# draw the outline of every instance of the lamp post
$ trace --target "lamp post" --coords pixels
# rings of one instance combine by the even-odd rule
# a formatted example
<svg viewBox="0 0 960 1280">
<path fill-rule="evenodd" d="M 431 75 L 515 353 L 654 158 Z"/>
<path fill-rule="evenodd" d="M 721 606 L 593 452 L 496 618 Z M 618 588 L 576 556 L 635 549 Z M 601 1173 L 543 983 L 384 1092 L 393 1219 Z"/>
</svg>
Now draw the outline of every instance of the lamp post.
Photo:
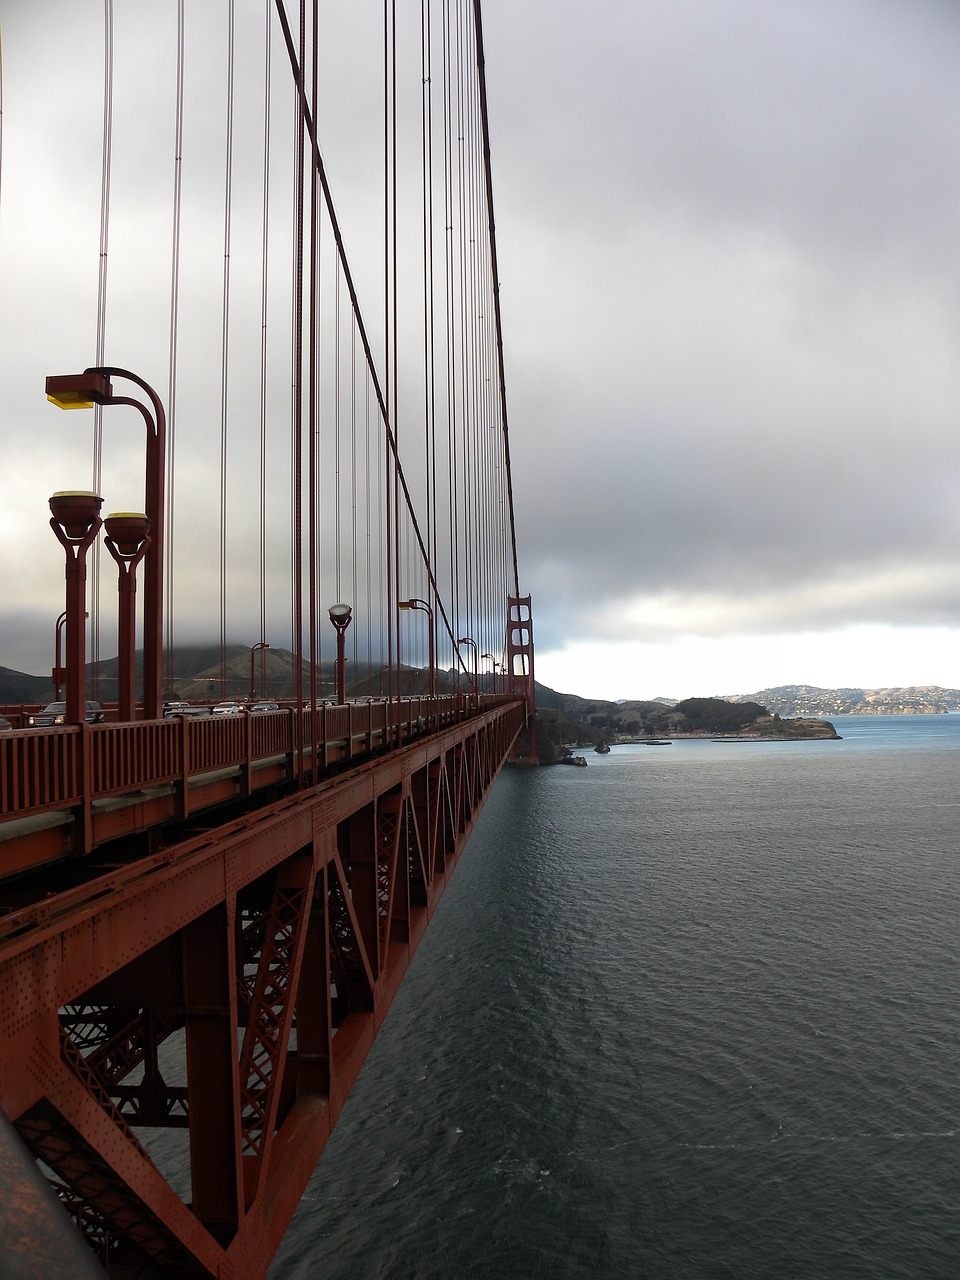
<svg viewBox="0 0 960 1280">
<path fill-rule="evenodd" d="M 255 668 L 255 654 L 258 650 L 262 653 L 270 648 L 269 643 L 262 641 L 252 646 L 250 653 L 250 700 L 253 701 L 256 695 Z M 261 668 L 262 683 L 265 685 L 266 682 L 264 677 L 263 668 Z M 266 691 L 264 686 L 263 692 L 265 695 Z"/>
<path fill-rule="evenodd" d="M 135 654 L 136 620 L 135 614 L 136 568 L 150 547 L 150 522 L 144 514 L 124 512 L 108 515 L 104 523 L 106 533 L 105 544 L 119 567 L 119 630 L 118 719 L 123 722 L 135 719 Z"/>
<path fill-rule="evenodd" d="M 478 647 L 476 642 L 472 637 L 464 636 L 457 639 L 457 646 L 467 644 L 473 647 L 473 675 L 474 695 L 478 696 Z"/>
<path fill-rule="evenodd" d="M 328 612 L 329 617 L 337 632 L 337 700 L 340 705 L 345 704 L 345 633 L 352 619 L 352 608 L 349 604 L 338 603 L 329 607 Z"/>
<path fill-rule="evenodd" d="M 481 660 L 489 660 L 491 664 L 491 692 L 496 693 L 496 673 L 497 663 L 492 654 L 490 653 L 484 653 L 480 655 Z"/>
<path fill-rule="evenodd" d="M 408 600 L 399 602 L 399 610 L 413 610 L 426 612 L 428 620 L 428 691 L 431 701 L 436 697 L 435 665 L 434 617 L 432 607 L 424 600 L 417 598 L 412 598 Z"/>
<path fill-rule="evenodd" d="M 158 394 L 137 375 L 120 367 L 90 367 L 77 375 L 53 376 L 46 378 L 46 395 L 51 402 L 64 409 L 90 408 L 94 405 L 126 405 L 137 409 L 143 417 L 147 432 L 144 509 L 151 528 L 150 546 L 144 557 L 143 689 L 144 715 L 146 719 L 160 719 L 162 703 L 162 646 L 164 503 L 165 414 Z M 149 400 L 152 411 L 138 399 L 114 394 L 111 377 L 127 379 L 141 389 Z"/>
<path fill-rule="evenodd" d="M 103 498 L 90 491 L 63 491 L 53 494 L 49 500 L 51 514 L 50 525 L 66 552 L 65 576 L 66 580 L 66 723 L 82 723 L 85 719 L 85 617 L 86 555 L 102 524 L 99 512 Z"/>
<path fill-rule="evenodd" d="M 62 663 L 62 634 L 66 621 L 67 614 L 65 610 L 58 616 L 55 628 L 55 662 L 52 672 L 52 676 L 55 692 L 55 700 L 59 701 L 61 697 L 62 687 L 65 681 L 65 673 Z"/>
</svg>

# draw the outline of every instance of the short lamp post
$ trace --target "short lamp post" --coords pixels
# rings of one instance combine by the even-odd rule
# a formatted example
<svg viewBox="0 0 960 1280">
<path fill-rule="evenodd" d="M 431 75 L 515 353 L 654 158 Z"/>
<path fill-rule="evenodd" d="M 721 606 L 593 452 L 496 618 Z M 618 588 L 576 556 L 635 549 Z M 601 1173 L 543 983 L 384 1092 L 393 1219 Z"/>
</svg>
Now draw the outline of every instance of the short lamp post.
<svg viewBox="0 0 960 1280">
<path fill-rule="evenodd" d="M 162 404 L 156 392 L 136 374 L 119 367 L 90 367 L 77 375 L 55 376 L 46 378 L 46 395 L 51 402 L 64 409 L 90 408 L 94 405 L 125 405 L 137 409 L 143 417 L 147 435 L 145 475 L 145 515 L 150 523 L 150 544 L 144 559 L 143 687 L 144 715 L 146 719 L 160 719 L 162 706 L 162 645 L 164 498 L 165 416 Z M 114 394 L 110 378 L 122 378 L 135 384 L 149 399 L 150 409 L 139 399 Z"/>
<path fill-rule="evenodd" d="M 424 600 L 417 598 L 412 598 L 408 600 L 399 602 L 399 609 L 404 611 L 411 610 L 420 611 L 426 613 L 428 621 L 428 694 L 432 701 L 436 695 L 435 656 L 434 619 L 432 607 Z"/>
<path fill-rule="evenodd" d="M 51 514 L 50 525 L 66 552 L 66 706 L 65 723 L 82 724 L 85 719 L 85 621 L 86 555 L 102 524 L 99 512 L 103 498 L 90 491 L 60 491 L 49 498 Z"/>
<path fill-rule="evenodd" d="M 250 653 L 250 696 L 251 702 L 255 699 L 256 693 L 255 666 L 255 655 L 259 650 L 262 654 L 270 648 L 269 643 L 262 641 L 252 646 Z M 265 686 L 266 681 L 264 677 L 263 667 L 261 665 L 261 682 Z M 266 689 L 264 687 L 261 692 L 265 697 Z M 261 664 L 264 662 L 261 656 Z"/>
<path fill-rule="evenodd" d="M 329 617 L 337 632 L 337 659 L 336 666 L 337 688 L 337 702 L 342 706 L 345 702 L 345 634 L 352 618 L 352 608 L 349 604 L 339 603 L 329 606 L 328 613 Z"/>
<path fill-rule="evenodd" d="M 125 512 L 108 515 L 104 523 L 106 533 L 105 544 L 118 566 L 119 576 L 119 637 L 118 717 L 123 723 L 135 719 L 136 694 L 135 690 L 136 596 L 136 568 L 151 546 L 149 519 L 142 513 Z"/>
</svg>

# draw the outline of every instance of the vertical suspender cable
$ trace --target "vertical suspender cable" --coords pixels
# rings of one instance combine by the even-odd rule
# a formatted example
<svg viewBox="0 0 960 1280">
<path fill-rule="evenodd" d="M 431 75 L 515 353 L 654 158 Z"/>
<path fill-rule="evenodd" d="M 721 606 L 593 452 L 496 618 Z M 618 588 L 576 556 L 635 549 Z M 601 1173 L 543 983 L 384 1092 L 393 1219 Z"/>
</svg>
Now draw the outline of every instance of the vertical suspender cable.
<svg viewBox="0 0 960 1280">
<path fill-rule="evenodd" d="M 397 63 L 396 0 L 391 0 L 390 90 L 390 122 L 391 126 L 389 146 L 391 270 L 390 286 L 392 299 L 390 332 L 392 357 L 392 397 L 388 402 L 395 436 L 399 442 L 398 404 L 399 400 L 398 272 L 397 166 Z M 390 624 L 396 635 L 397 672 L 398 726 L 399 733 L 399 717 L 401 642 L 398 607 L 401 591 L 400 462 L 398 454 L 393 463 L 394 551 L 394 590 Z"/>
<path fill-rule="evenodd" d="M 350 333 L 351 340 L 350 361 L 350 406 L 351 428 L 351 565 L 352 572 L 351 583 L 351 600 L 357 607 L 359 586 L 358 571 L 358 465 L 357 452 L 356 355 L 356 329 L 351 316 Z M 356 668 L 358 658 L 359 626 L 354 631 L 353 643 L 354 647 L 353 660 Z M 370 656 L 368 651 L 367 658 L 367 666 L 369 671 Z"/>
<path fill-rule="evenodd" d="M 389 49 L 390 7 L 389 0 L 384 0 L 383 19 L 383 61 L 384 169 L 384 382 L 385 414 L 389 420 L 392 409 L 391 392 L 394 373 L 391 342 L 390 272 L 391 256 L 390 225 L 390 66 Z M 394 695 L 394 633 L 393 578 L 394 536 L 392 479 L 393 458 L 388 450 L 385 457 L 386 580 L 386 618 L 388 666 L 387 697 L 392 702 Z M 399 656 L 398 652 L 396 679 L 399 680 Z"/>
<path fill-rule="evenodd" d="M 293 473 L 292 480 L 294 611 L 293 616 L 294 690 L 297 712 L 293 720 L 297 744 L 298 782 L 303 786 L 305 771 L 303 697 L 303 663 L 304 655 L 303 614 L 303 551 L 302 528 L 303 478 L 303 325 L 304 201 L 306 121 L 301 105 L 295 100 L 297 133 L 296 140 L 296 184 L 294 204 L 295 230 L 295 248 L 293 268 L 292 345 L 292 437 Z M 300 1 L 300 66 L 304 58 L 305 0 Z"/>
<path fill-rule="evenodd" d="M 432 20 L 430 0 L 421 0 L 421 76 L 423 84 L 422 107 L 423 194 L 424 216 L 423 236 L 424 244 L 424 377 L 425 383 L 424 398 L 426 522 L 429 553 L 435 572 L 438 566 L 436 497 L 436 422 L 434 237 L 433 211 Z M 435 607 L 436 601 L 431 599 L 431 607 Z"/>
<path fill-rule="evenodd" d="M 271 157 L 270 139 L 271 127 L 271 0 L 265 0 L 263 136 L 263 188 L 261 258 L 260 430 L 259 515 L 259 571 L 260 617 L 259 642 L 266 641 L 266 471 L 267 467 L 268 341 L 270 171 Z M 261 649 L 261 677 L 264 671 L 265 651 Z M 265 694 L 264 680 L 260 680 Z"/>
<path fill-rule="evenodd" d="M 446 359 L 446 379 L 445 392 L 447 427 L 447 489 L 449 538 L 448 545 L 451 603 L 460 630 L 461 616 L 457 492 L 458 488 L 456 404 L 457 400 L 454 334 L 455 298 L 454 263 L 453 160 L 452 57 L 450 0 L 443 0 L 443 108 L 444 130 L 444 228 L 445 322 L 444 342 Z"/>
<path fill-rule="evenodd" d="M 223 277 L 221 349 L 221 427 L 219 488 L 220 510 L 220 669 L 221 697 L 226 697 L 227 575 L 227 524 L 228 406 L 230 287 L 232 196 L 235 13 L 234 0 L 228 0 L 228 28 L 224 204 Z"/>
<path fill-rule="evenodd" d="M 341 456 L 341 428 L 340 399 L 341 395 L 340 290 L 341 281 L 339 259 L 335 267 L 334 308 L 334 495 L 335 517 L 335 592 L 337 601 L 342 600 L 342 544 L 343 540 L 342 519 Z"/>
<path fill-rule="evenodd" d="M 168 376 L 166 487 L 167 506 L 166 537 L 166 639 L 165 648 L 168 686 L 172 685 L 173 673 L 174 595 L 174 545 L 175 465 L 180 257 L 182 191 L 182 157 L 183 135 L 185 16 L 184 12 L 185 0 L 178 0 L 177 21 L 177 54 L 173 215 L 171 268 Z"/>
<path fill-rule="evenodd" d="M 319 191 L 315 165 L 311 167 L 310 200 L 310 274 L 309 292 L 308 417 L 309 430 L 308 453 L 308 585 L 309 629 L 310 695 L 311 708 L 315 708 L 318 697 L 317 675 L 320 661 L 318 646 L 318 487 L 319 453 L 318 447 L 319 351 L 320 336 L 319 323 Z M 318 0 L 312 0 L 312 45 L 311 110 L 316 121 L 318 91 Z M 314 782 L 317 777 L 316 770 L 318 731 L 315 712 L 311 711 L 311 740 Z M 305 39 L 305 32 L 301 30 L 301 44 Z"/>
<path fill-rule="evenodd" d="M 105 365 L 105 334 L 107 299 L 107 279 L 112 152 L 113 86 L 114 54 L 114 13 L 113 0 L 104 0 L 104 79 L 101 190 L 96 345 L 96 366 Z M 99 671 L 100 635 L 99 631 L 100 567 L 100 540 L 95 543 L 91 577 L 91 660 L 94 664 L 93 694 L 99 697 Z M 102 482 L 102 405 L 96 404 L 94 410 L 93 453 L 93 490 L 100 494 Z"/>
</svg>

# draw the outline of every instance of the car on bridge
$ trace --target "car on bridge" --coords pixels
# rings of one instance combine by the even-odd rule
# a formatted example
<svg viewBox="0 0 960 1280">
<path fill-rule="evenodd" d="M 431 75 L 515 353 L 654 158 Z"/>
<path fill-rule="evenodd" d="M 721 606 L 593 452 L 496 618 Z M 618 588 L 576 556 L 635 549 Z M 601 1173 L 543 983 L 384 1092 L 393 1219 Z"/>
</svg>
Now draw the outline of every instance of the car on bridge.
<svg viewBox="0 0 960 1280">
<path fill-rule="evenodd" d="M 47 727 L 63 725 L 66 721 L 66 703 L 62 701 L 56 701 L 49 704 L 40 712 L 28 716 L 26 720 L 27 727 Z M 85 719 L 87 723 L 100 723 L 104 721 L 105 715 L 99 702 L 87 700 L 85 704 Z"/>
<path fill-rule="evenodd" d="M 279 711 L 281 709 L 278 703 L 274 701 L 263 701 L 252 704 L 248 709 L 250 713 L 255 713 Z"/>
<path fill-rule="evenodd" d="M 164 704 L 163 714 L 164 718 L 171 718 L 177 716 L 204 716 L 210 714 L 210 708 L 202 705 L 195 705 L 185 701 L 171 701 Z"/>
<path fill-rule="evenodd" d="M 210 714 L 216 716 L 226 716 L 239 715 L 244 712 L 244 708 L 240 703 L 231 701 L 225 701 L 215 705 L 211 710 Z"/>
</svg>

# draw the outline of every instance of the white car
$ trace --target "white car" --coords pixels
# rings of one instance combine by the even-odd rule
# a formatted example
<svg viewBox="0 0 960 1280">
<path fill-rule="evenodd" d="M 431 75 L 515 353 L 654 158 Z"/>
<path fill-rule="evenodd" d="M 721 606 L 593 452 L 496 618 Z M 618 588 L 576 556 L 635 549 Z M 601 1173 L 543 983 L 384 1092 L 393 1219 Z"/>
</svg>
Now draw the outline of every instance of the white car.
<svg viewBox="0 0 960 1280">
<path fill-rule="evenodd" d="M 226 701 L 217 704 L 211 710 L 210 714 L 216 716 L 229 716 L 242 714 L 244 709 L 240 703 Z"/>
</svg>

